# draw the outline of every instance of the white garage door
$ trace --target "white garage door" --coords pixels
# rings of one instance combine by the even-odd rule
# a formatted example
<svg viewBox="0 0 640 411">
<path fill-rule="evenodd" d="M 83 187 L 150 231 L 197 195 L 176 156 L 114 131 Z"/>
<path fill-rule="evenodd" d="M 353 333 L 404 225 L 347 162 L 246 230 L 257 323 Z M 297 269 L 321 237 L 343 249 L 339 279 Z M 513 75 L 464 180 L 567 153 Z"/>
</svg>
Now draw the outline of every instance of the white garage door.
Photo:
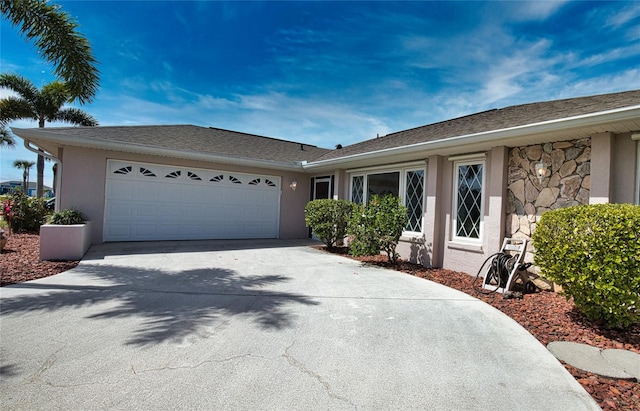
<svg viewBox="0 0 640 411">
<path fill-rule="evenodd" d="M 104 230 L 104 241 L 184 240 L 199 239 L 277 238 L 279 223 L 280 177 L 239 173 L 109 160 L 107 166 L 106 199 Z"/>
</svg>

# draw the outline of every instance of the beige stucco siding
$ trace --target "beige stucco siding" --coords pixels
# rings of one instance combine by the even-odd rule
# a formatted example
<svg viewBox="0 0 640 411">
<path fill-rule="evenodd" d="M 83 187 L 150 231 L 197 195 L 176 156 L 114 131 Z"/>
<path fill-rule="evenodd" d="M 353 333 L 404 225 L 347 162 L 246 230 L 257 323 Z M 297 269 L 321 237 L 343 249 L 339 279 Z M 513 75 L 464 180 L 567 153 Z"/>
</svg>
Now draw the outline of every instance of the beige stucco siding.
<svg viewBox="0 0 640 411">
<path fill-rule="evenodd" d="M 611 203 L 634 203 L 635 195 L 634 191 L 636 175 L 636 157 L 638 152 L 637 147 L 638 142 L 631 139 L 631 133 L 615 135 L 614 140 L 613 160 L 612 169 L 612 194 Z"/>
<path fill-rule="evenodd" d="M 103 231 L 105 199 L 105 187 L 107 160 L 111 159 L 199 168 L 271 175 L 281 177 L 282 193 L 280 201 L 280 218 L 279 237 L 283 239 L 306 238 L 308 233 L 304 223 L 304 206 L 308 200 L 309 186 L 309 180 L 307 175 L 300 173 L 232 165 L 135 154 L 82 148 L 67 146 L 62 149 L 62 171 L 63 187 L 58 196 L 61 209 L 73 207 L 83 212 L 93 224 L 91 239 L 92 244 L 103 243 Z M 293 191 L 288 187 L 294 178 L 298 183 L 297 190 Z"/>
</svg>

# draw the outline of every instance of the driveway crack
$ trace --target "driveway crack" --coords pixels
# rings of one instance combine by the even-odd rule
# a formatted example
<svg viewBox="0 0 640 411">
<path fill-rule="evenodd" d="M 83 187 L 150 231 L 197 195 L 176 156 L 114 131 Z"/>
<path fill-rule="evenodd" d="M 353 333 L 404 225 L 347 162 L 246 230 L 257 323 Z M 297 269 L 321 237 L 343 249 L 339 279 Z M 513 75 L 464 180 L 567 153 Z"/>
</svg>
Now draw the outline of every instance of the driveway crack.
<svg viewBox="0 0 640 411">
<path fill-rule="evenodd" d="M 192 365 L 172 366 L 168 366 L 156 368 L 152 368 L 146 369 L 136 370 L 132 364 L 130 370 L 132 374 L 139 374 L 144 373 L 170 370 L 195 369 L 200 367 L 206 364 L 211 364 L 229 362 L 248 357 L 260 357 L 249 353 L 215 360 L 206 360 L 196 364 Z"/>
<path fill-rule="evenodd" d="M 25 383 L 35 383 L 42 380 L 42 374 L 54 366 L 58 359 L 58 353 L 67 347 L 66 342 L 64 344 L 48 356 L 44 361 L 37 371 L 25 379 Z"/>
<path fill-rule="evenodd" d="M 354 404 L 347 398 L 334 393 L 329 383 L 322 378 L 322 376 L 315 372 L 310 370 L 301 362 L 289 353 L 290 349 L 295 345 L 295 341 L 293 341 L 290 346 L 286 348 L 284 353 L 282 356 L 293 366 L 297 368 L 304 373 L 317 381 L 322 385 L 329 397 L 342 401 L 346 403 L 355 408 L 357 408 L 355 404 Z"/>
</svg>

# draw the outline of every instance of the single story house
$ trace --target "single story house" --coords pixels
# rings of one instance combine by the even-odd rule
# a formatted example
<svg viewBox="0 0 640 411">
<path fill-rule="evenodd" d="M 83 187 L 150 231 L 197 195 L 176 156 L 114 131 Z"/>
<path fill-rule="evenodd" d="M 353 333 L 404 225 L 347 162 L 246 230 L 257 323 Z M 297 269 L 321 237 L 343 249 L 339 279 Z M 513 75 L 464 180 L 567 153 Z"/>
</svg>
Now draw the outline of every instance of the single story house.
<svg viewBox="0 0 640 411">
<path fill-rule="evenodd" d="M 475 273 L 486 257 L 499 250 L 504 237 L 529 238 L 542 212 L 569 205 L 593 203 L 640 203 L 640 90 L 600 95 L 534 103 L 495 109 L 395 133 L 331 150 L 301 143 L 212 128 L 187 125 L 13 129 L 31 148 L 38 147 L 59 162 L 57 208 L 77 207 L 92 220 L 92 243 L 123 241 L 260 238 L 296 239 L 309 236 L 304 220 L 304 207 L 311 198 L 339 198 L 364 203 L 373 194 L 394 193 L 408 206 L 409 222 L 398 246 L 402 257 L 430 266 Z"/>
</svg>

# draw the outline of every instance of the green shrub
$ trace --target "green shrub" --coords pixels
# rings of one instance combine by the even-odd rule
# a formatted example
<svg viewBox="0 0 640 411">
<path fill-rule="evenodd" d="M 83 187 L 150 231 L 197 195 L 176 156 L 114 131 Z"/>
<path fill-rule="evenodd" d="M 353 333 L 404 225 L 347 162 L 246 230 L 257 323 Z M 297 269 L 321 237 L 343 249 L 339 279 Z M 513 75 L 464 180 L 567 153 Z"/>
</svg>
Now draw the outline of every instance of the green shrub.
<svg viewBox="0 0 640 411">
<path fill-rule="evenodd" d="M 353 256 L 363 256 L 376 255 L 380 253 L 381 249 L 375 235 L 375 217 L 369 208 L 358 204 L 353 204 L 353 211 L 350 218 L 347 231 L 349 238 L 349 254 Z"/>
<path fill-rule="evenodd" d="M 48 219 L 48 224 L 59 225 L 68 225 L 83 224 L 86 220 L 84 216 L 80 211 L 73 209 L 66 209 L 51 214 Z"/>
<path fill-rule="evenodd" d="M 540 268 L 543 276 L 561 285 L 566 298 L 572 297 L 577 308 L 591 320 L 602 323 L 609 327 L 627 327 L 640 320 L 640 207 L 626 204 L 600 204 L 571 207 L 555 210 L 543 214 L 533 235 L 535 250 L 535 262 Z"/>
<path fill-rule="evenodd" d="M 3 205 L 5 216 L 8 222 L 9 227 L 12 232 L 37 232 L 40 226 L 44 223 L 49 212 L 46 208 L 45 199 L 41 198 L 30 197 L 20 191 L 16 191 L 6 196 Z"/>
<path fill-rule="evenodd" d="M 329 248 L 334 247 L 339 240 L 343 239 L 346 235 L 348 221 L 351 213 L 352 207 L 351 203 L 345 200 L 319 199 L 308 202 L 305 208 L 305 221 L 307 226 L 311 227 L 314 234 Z"/>
<path fill-rule="evenodd" d="M 399 256 L 396 249 L 400 237 L 408 221 L 407 210 L 402 204 L 398 196 L 388 195 L 383 197 L 373 196 L 366 206 L 356 205 L 348 226 L 348 233 L 351 237 L 350 248 L 350 254 L 356 256 L 375 255 L 383 251 L 387 254 L 389 262 L 396 263 Z"/>
</svg>

